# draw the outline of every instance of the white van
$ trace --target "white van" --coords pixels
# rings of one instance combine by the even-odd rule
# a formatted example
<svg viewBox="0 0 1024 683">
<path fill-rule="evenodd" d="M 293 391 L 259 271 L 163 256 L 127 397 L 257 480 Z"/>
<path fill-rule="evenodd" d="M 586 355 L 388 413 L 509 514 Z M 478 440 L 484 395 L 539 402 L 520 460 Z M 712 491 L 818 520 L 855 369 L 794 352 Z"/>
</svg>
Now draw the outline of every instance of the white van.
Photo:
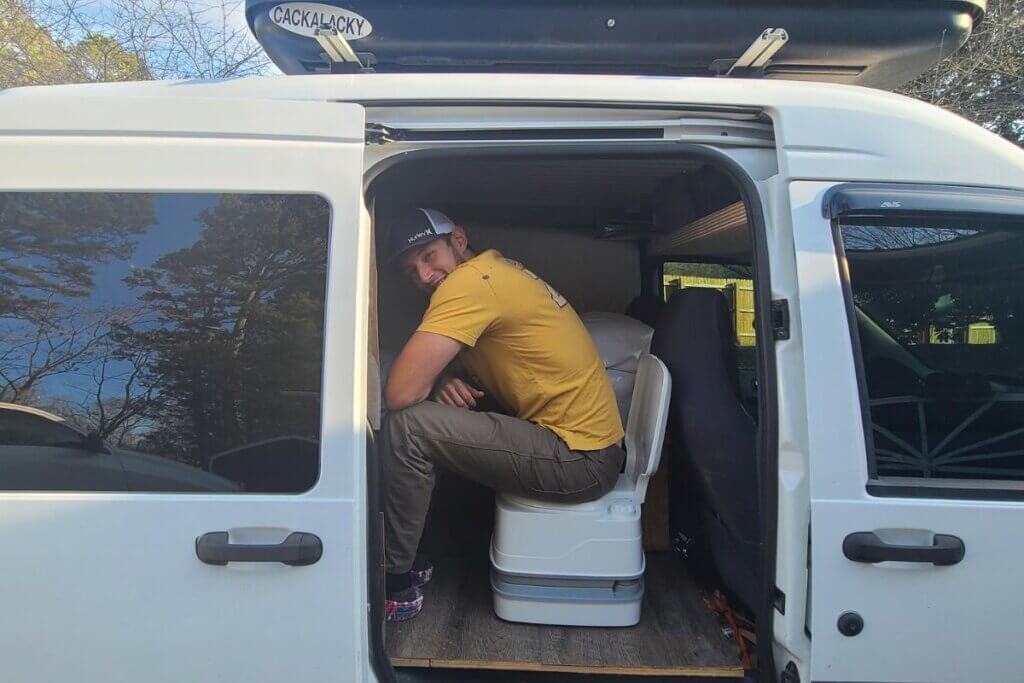
<svg viewBox="0 0 1024 683">
<path fill-rule="evenodd" d="M 605 74 L 475 73 L 481 66 L 436 74 L 437 55 L 403 74 L 380 48 L 377 73 L 296 74 L 297 69 L 345 70 L 303 57 L 285 76 L 208 82 L 159 82 L 21 89 L 0 96 L 0 401 L 15 407 L 0 414 L 0 547 L 4 548 L 0 601 L 0 681 L 174 681 L 566 680 L 573 674 L 803 682 L 1015 681 L 1022 606 L 1013 533 L 1024 511 L 1024 288 L 1024 151 L 951 113 L 873 88 L 771 77 L 870 78 L 872 69 L 751 66 L 747 78 Z M 467 227 L 471 241 L 525 263 L 582 313 L 631 314 L 654 327 L 652 351 L 670 367 L 674 392 L 662 462 L 645 504 L 646 587 L 641 624 L 630 628 L 559 627 L 506 623 L 492 613 L 487 555 L 493 503 L 487 492 L 453 479 L 441 481 L 426 542 L 436 551 L 436 574 L 420 617 L 384 628 L 382 550 L 375 435 L 381 424 L 380 371 L 415 325 L 424 304 L 375 255 L 392 207 L 409 203 L 439 208 Z M 112 451 L 176 460 L 167 477 L 100 476 L 89 463 Z M 746 657 L 702 598 L 715 588 L 753 624 L 757 655 Z M 306 47 L 317 39 L 282 28 L 281 3 L 250 2 L 250 21 Z M 983 6 L 936 2 L 947 22 L 966 36 Z M 904 81 L 926 64 L 886 53 L 873 73 Z M 369 62 L 356 40 L 386 34 L 387 17 L 345 5 L 377 33 L 350 37 L 361 66 Z M 34 410 L 67 427 L 57 441 L 25 420 Z M 41 470 L 18 447 L 45 450 Z M 603 12 L 602 31 L 629 22 Z"/>
</svg>

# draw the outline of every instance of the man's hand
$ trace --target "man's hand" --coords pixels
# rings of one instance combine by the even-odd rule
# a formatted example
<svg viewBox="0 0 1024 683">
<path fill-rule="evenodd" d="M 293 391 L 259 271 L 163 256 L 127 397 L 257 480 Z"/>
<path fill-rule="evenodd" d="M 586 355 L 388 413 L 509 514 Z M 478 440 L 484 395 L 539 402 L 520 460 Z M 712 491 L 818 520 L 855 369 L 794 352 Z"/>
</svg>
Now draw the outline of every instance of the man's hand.
<svg viewBox="0 0 1024 683">
<path fill-rule="evenodd" d="M 470 409 L 475 408 L 477 404 L 477 400 L 485 395 L 483 391 L 477 389 L 459 378 L 444 376 L 439 381 L 433 393 L 434 400 L 445 405 Z"/>
</svg>

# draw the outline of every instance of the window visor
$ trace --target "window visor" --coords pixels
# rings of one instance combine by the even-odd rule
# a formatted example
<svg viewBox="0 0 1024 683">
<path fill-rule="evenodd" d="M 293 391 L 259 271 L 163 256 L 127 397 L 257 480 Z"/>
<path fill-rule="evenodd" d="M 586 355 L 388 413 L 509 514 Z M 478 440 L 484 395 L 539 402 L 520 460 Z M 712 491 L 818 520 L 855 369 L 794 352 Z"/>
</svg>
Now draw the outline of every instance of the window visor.
<svg viewBox="0 0 1024 683">
<path fill-rule="evenodd" d="M 849 183 L 835 186 L 826 192 L 822 204 L 823 217 L 834 220 L 840 216 L 890 216 L 927 213 L 954 216 L 970 215 L 980 217 L 988 217 L 994 220 L 1010 220 L 1024 216 L 1024 192 L 1017 190 L 938 185 L 865 183 Z"/>
</svg>

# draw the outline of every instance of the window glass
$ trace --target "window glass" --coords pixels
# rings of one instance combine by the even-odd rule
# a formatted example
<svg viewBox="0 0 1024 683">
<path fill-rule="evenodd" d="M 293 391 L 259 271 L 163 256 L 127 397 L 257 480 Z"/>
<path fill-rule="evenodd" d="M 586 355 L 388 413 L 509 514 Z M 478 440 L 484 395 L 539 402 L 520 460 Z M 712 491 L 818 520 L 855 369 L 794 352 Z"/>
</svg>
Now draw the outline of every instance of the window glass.
<svg viewBox="0 0 1024 683">
<path fill-rule="evenodd" d="M 756 365 L 755 303 L 752 268 L 743 265 L 685 262 L 664 262 L 662 271 L 664 299 L 666 303 L 674 293 L 682 289 L 695 287 L 715 289 L 724 295 L 730 312 L 733 325 L 735 346 L 733 355 L 736 365 L 736 381 L 740 398 L 748 413 L 755 418 L 758 414 L 758 391 Z"/>
<path fill-rule="evenodd" d="M 319 422 L 329 209 L 325 201 L 312 196 L 71 193 L 0 193 L 0 489 L 137 491 L 302 492 L 313 486 L 319 471 Z"/>
<path fill-rule="evenodd" d="M 874 467 L 878 477 L 901 477 L 1024 480 L 1024 288 L 1024 233 L 1014 227 L 917 222 L 907 225 L 840 224 L 840 231 L 850 283 L 869 406 Z"/>
<path fill-rule="evenodd" d="M 752 275 L 749 266 L 700 263 L 666 262 L 663 266 L 663 295 L 666 303 L 674 292 L 687 287 L 711 288 L 721 291 L 725 296 L 732 313 L 737 346 L 750 347 L 755 345 L 756 337 L 754 329 L 754 292 Z"/>
</svg>

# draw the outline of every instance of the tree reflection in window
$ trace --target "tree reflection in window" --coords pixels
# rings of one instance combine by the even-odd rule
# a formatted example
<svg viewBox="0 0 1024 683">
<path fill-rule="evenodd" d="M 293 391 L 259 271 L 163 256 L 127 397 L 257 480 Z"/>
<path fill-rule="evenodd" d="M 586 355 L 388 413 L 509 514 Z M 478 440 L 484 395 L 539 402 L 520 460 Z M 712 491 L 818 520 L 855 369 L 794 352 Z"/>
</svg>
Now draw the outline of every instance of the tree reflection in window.
<svg viewBox="0 0 1024 683">
<path fill-rule="evenodd" d="M 127 459 L 156 455 L 182 464 L 179 476 L 189 469 L 214 470 L 217 461 L 231 471 L 231 488 L 280 492 L 306 490 L 315 482 L 318 467 L 319 411 L 329 210 L 323 199 L 307 196 L 259 195 L 158 195 L 89 193 L 7 193 L 0 200 L 0 402 L 40 408 L 95 436 Z M 265 476 L 269 461 L 280 476 Z"/>
</svg>

